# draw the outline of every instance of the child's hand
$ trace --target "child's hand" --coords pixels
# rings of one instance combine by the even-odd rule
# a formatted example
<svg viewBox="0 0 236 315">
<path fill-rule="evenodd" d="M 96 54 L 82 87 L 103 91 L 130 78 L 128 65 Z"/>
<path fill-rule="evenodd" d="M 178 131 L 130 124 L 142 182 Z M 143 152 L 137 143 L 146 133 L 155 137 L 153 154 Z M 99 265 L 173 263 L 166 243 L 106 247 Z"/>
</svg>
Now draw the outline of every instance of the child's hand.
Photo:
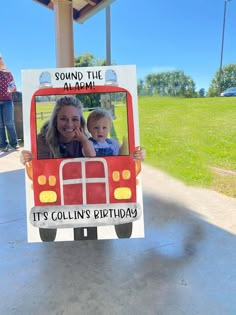
<svg viewBox="0 0 236 315">
<path fill-rule="evenodd" d="M 135 160 L 139 160 L 144 161 L 145 157 L 146 157 L 146 153 L 145 149 L 139 148 L 141 149 L 136 150 L 132 155 L 132 156 Z"/>
<path fill-rule="evenodd" d="M 25 165 L 26 163 L 31 161 L 33 158 L 33 156 L 31 152 L 27 150 L 22 150 L 20 156 L 20 162 Z"/>
</svg>

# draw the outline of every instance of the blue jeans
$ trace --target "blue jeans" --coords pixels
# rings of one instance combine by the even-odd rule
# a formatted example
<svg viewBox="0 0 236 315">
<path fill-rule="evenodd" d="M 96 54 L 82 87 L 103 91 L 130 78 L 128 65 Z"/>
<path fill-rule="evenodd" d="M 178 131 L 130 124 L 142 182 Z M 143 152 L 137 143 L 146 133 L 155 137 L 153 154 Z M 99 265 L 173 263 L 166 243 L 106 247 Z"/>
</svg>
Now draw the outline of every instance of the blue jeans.
<svg viewBox="0 0 236 315">
<path fill-rule="evenodd" d="M 13 101 L 10 100 L 6 101 L 1 101 L 0 99 L 0 149 L 1 149 L 5 148 L 8 144 L 8 140 L 11 146 L 14 147 L 18 144 L 17 137 L 14 120 L 14 108 Z M 7 130 L 8 139 L 7 141 L 6 131 Z"/>
</svg>

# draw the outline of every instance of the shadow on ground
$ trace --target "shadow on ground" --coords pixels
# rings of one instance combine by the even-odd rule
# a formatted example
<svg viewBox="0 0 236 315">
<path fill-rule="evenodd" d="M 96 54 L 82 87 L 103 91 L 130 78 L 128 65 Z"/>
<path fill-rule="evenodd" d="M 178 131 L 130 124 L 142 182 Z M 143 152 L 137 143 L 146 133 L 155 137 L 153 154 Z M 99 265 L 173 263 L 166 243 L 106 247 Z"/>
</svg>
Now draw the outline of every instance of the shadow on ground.
<svg viewBox="0 0 236 315">
<path fill-rule="evenodd" d="M 177 202 L 169 201 L 144 190 L 144 199 L 145 239 L 134 239 L 44 243 L 26 243 L 26 233 L 24 169 L 0 174 L 1 207 L 0 218 L 0 268 L 1 272 L 0 291 L 0 313 L 10 315 L 68 315 L 81 314 L 85 315 L 128 314 L 171 315 L 194 314 L 235 315 L 236 311 L 234 294 L 236 287 L 236 240 L 234 235 L 208 222 L 206 218 Z"/>
</svg>

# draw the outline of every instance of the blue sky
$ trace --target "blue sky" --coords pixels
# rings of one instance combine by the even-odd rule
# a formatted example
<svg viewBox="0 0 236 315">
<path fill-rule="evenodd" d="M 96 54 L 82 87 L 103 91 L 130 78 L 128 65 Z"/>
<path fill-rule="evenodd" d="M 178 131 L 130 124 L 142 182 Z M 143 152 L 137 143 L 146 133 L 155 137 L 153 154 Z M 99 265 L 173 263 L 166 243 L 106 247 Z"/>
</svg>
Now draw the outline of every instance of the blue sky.
<svg viewBox="0 0 236 315">
<path fill-rule="evenodd" d="M 137 79 L 144 79 L 147 74 L 164 71 L 181 70 L 192 78 L 196 84 L 197 90 L 203 87 L 207 90 L 214 75 L 220 64 L 220 59 L 222 35 L 224 6 L 224 0 L 168 0 L 164 1 L 156 0 L 143 1 L 131 0 L 115 0 L 111 6 L 111 47 L 112 61 L 119 65 L 126 65 L 135 64 L 137 68 Z M 12 72 L 15 78 L 18 88 L 21 89 L 21 69 L 50 68 L 56 67 L 56 60 L 54 18 L 54 12 L 31 0 L 12 0 L 1 3 L 0 34 L 0 50 L 7 66 Z M 104 9 L 82 24 L 74 23 L 74 49 L 75 57 L 88 51 L 98 58 L 106 58 L 105 13 Z M 226 17 L 223 64 L 236 63 L 236 0 L 227 2 L 227 13 Z"/>
</svg>

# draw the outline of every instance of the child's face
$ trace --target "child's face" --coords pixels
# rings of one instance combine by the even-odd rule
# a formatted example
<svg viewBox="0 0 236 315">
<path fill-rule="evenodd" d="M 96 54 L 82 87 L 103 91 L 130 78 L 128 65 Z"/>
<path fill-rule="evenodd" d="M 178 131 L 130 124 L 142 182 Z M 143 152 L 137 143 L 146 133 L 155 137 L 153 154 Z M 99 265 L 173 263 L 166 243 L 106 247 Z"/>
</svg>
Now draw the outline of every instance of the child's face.
<svg viewBox="0 0 236 315">
<path fill-rule="evenodd" d="M 99 142 L 103 141 L 107 138 L 111 128 L 111 122 L 109 118 L 107 117 L 103 117 L 98 120 L 94 121 L 95 120 L 91 120 L 89 124 L 88 129 L 93 139 Z"/>
</svg>

